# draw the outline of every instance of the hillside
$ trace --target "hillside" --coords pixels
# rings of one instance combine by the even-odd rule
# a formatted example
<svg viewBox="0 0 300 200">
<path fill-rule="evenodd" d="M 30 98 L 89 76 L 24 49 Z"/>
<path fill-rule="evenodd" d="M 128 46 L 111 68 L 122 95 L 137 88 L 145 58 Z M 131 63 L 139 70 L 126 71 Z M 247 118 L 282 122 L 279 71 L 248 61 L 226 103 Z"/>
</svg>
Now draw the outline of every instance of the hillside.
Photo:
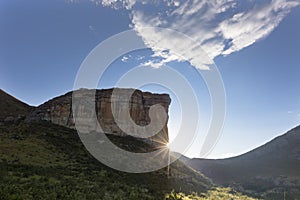
<svg viewBox="0 0 300 200">
<path fill-rule="evenodd" d="M 168 173 L 166 168 L 154 172 L 141 174 L 134 174 L 126 173 L 114 170 L 102 164 L 91 156 L 84 147 L 80 140 L 76 130 L 54 124 L 44 121 L 37 122 L 13 121 L 8 121 L 0 124 L 0 199 L 81 199 L 119 200 L 123 199 L 130 200 L 148 199 L 155 200 L 164 199 L 169 200 L 186 199 L 184 200 L 195 199 L 201 200 L 206 199 L 253 199 L 236 192 L 229 188 L 216 187 L 208 178 L 179 161 L 172 163 L 170 167 L 170 173 Z M 141 152 L 148 148 L 148 144 L 130 137 L 125 137 L 109 134 L 106 136 L 114 143 L 128 151 Z"/>
<path fill-rule="evenodd" d="M 117 171 L 103 165 L 92 157 L 85 149 L 81 143 L 76 131 L 68 128 L 44 122 L 43 123 L 25 124 L 6 124 L 0 126 L 0 171 L 1 175 L 0 188 L 0 199 L 133 199 L 177 199 L 176 196 L 180 197 L 179 192 L 192 195 L 194 199 L 209 199 L 209 196 L 222 196 L 231 199 L 230 197 L 238 197 L 244 199 L 251 199 L 235 192 L 230 189 L 214 188 L 213 184 L 206 177 L 186 166 L 179 161 L 174 162 L 170 167 L 171 174 L 168 178 L 165 168 L 155 172 L 142 174 L 130 174 Z M 115 142 L 127 143 L 126 139 L 110 135 L 110 139 Z M 197 195 L 191 194 L 196 191 L 201 197 Z M 131 144 L 136 141 L 130 141 Z"/>
<path fill-rule="evenodd" d="M 212 160 L 208 159 L 192 159 L 187 161 L 186 163 L 193 168 L 198 170 L 213 180 L 215 183 L 234 187 L 241 191 L 253 194 L 262 195 L 266 198 L 273 199 L 282 199 L 284 192 L 287 199 L 294 199 L 300 198 L 300 130 L 300 126 L 299 126 L 276 138 L 262 146 L 255 149 L 247 153 L 233 158 Z"/>
<path fill-rule="evenodd" d="M 31 107 L 28 105 L 20 101 L 14 97 L 8 94 L 2 90 L 0 88 L 0 123 L 4 121 L 12 121 L 20 119 L 28 114 L 28 112 Z"/>
<path fill-rule="evenodd" d="M 182 191 L 189 192 L 195 191 L 204 192 L 212 186 L 209 180 L 200 174 L 191 170 L 180 163 L 175 163 L 172 166 L 173 177 L 177 176 L 177 178 L 167 179 L 166 169 L 153 173 L 139 175 L 122 173 L 111 169 L 101 164 L 91 156 L 86 151 L 80 141 L 76 131 L 66 128 L 48 123 L 42 123 L 38 124 L 32 124 L 6 125 L 0 127 L 1 143 L 1 177 L 3 177 L 1 184 L 1 197 L 12 195 L 31 197 L 44 197 L 50 192 L 57 197 L 67 198 L 80 197 L 84 197 L 90 199 L 96 199 L 100 196 L 104 197 L 107 192 L 119 197 L 124 196 L 131 197 L 137 200 L 139 196 L 147 199 L 162 198 L 164 194 L 173 189 L 180 190 L 180 185 L 185 186 L 186 182 L 190 181 L 189 186 L 181 188 Z M 119 138 L 111 138 L 116 141 Z"/>
</svg>

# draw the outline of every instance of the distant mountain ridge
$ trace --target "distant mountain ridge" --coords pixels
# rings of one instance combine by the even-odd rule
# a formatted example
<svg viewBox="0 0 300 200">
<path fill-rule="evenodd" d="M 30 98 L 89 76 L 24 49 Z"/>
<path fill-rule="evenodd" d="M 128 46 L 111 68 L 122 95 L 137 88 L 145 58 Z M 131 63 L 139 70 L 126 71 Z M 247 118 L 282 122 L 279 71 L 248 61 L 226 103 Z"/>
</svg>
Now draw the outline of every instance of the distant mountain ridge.
<svg viewBox="0 0 300 200">
<path fill-rule="evenodd" d="M 242 155 L 236 157 L 224 159 L 200 159 L 196 158 L 188 160 L 185 163 L 209 177 L 216 183 L 219 184 L 232 186 L 238 188 L 242 191 L 254 192 L 260 194 L 265 193 L 269 193 L 276 196 L 276 192 L 281 197 L 284 191 L 288 192 L 294 196 L 300 197 L 300 126 L 298 126 L 282 135 L 277 137 L 269 142 L 251 151 Z"/>
</svg>

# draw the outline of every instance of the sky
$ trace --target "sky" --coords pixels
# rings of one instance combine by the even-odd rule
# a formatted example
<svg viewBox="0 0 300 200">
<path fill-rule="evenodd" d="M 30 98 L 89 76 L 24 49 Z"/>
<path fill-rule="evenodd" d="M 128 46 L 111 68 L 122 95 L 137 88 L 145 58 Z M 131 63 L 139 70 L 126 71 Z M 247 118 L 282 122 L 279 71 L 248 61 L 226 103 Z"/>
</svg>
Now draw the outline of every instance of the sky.
<svg viewBox="0 0 300 200">
<path fill-rule="evenodd" d="M 133 30 L 141 37 L 148 49 L 131 52 L 121 56 L 112 63 L 100 81 L 98 88 L 111 88 L 121 76 L 136 66 L 148 67 L 159 72 L 167 65 L 178 71 L 189 81 L 197 96 L 200 109 L 200 125 L 195 142 L 184 155 L 197 158 L 211 119 L 211 101 L 209 92 L 202 77 L 197 74 L 197 70 L 211 70 L 210 65 L 215 64 L 221 74 L 226 92 L 226 118 L 221 136 L 208 158 L 223 158 L 241 154 L 261 145 L 299 124 L 300 120 L 300 67 L 300 2 L 295 0 L 249 0 L 245 1 L 227 0 L 202 1 L 196 0 L 181 1 L 177 0 L 150 1 L 120 0 L 84 0 L 72 1 L 54 0 L 50 1 L 42 0 L 1 0 L 0 5 L 0 88 L 28 104 L 36 106 L 54 97 L 72 90 L 78 69 L 91 50 L 101 42 L 114 35 L 127 30 Z M 149 85 L 140 89 L 156 92 L 168 92 L 173 100 L 170 109 L 169 131 L 171 139 L 176 137 L 181 118 L 180 100 L 167 88 L 156 85 Z M 172 32 L 162 32 L 157 29 L 150 31 L 144 28 L 149 26 L 171 29 L 186 35 L 196 42 L 192 43 L 179 37 Z M 207 54 L 207 59 L 198 55 L 202 50 Z M 167 51 L 158 48 L 157 44 L 163 45 Z M 164 76 L 167 80 L 177 82 L 169 76 Z"/>
</svg>

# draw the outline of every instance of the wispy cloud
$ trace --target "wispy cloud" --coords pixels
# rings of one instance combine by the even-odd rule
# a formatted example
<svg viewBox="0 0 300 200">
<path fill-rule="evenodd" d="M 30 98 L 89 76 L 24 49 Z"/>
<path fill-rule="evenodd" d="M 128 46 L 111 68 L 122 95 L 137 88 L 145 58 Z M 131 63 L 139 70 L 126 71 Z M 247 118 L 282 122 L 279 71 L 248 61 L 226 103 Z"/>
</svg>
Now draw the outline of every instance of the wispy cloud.
<svg viewBox="0 0 300 200">
<path fill-rule="evenodd" d="M 92 30 L 92 32 L 96 30 L 94 27 L 95 26 L 89 25 L 89 27 L 88 27 L 91 32 Z"/>
<path fill-rule="evenodd" d="M 146 44 L 154 51 L 156 55 L 164 57 L 161 64 L 171 61 L 181 61 L 182 59 L 173 52 L 181 53 L 191 64 L 200 69 L 207 69 L 211 61 L 200 59 L 197 53 L 200 47 L 206 52 L 208 56 L 212 59 L 220 55 L 227 55 L 241 50 L 268 36 L 294 7 L 300 5 L 300 1 L 296 0 L 247 0 L 243 1 L 233 0 L 213 0 L 209 1 L 199 0 L 167 0 L 155 1 L 145 0 L 141 1 L 131 0 L 91 0 L 105 6 L 109 6 L 116 9 L 126 9 L 131 12 L 133 29 L 141 36 Z M 185 34 L 192 38 L 195 42 L 192 44 L 186 39 L 178 37 L 172 33 L 167 34 L 157 29 L 150 31 L 142 28 L 151 26 L 166 28 L 175 30 Z M 161 48 L 156 47 L 157 43 L 164 44 L 168 52 L 163 54 Z M 157 66 L 159 64 L 153 63 Z"/>
<path fill-rule="evenodd" d="M 124 56 L 123 56 L 121 60 L 123 62 L 127 62 L 129 58 L 130 57 Z"/>
</svg>

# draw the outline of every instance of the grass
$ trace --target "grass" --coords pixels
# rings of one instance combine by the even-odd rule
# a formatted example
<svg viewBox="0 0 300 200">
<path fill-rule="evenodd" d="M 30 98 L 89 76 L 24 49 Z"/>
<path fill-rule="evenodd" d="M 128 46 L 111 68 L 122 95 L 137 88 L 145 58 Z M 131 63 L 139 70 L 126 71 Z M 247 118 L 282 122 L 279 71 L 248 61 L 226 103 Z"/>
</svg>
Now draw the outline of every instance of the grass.
<svg viewBox="0 0 300 200">
<path fill-rule="evenodd" d="M 234 191 L 230 188 L 225 188 L 217 187 L 210 190 L 206 193 L 202 193 L 198 195 L 197 193 L 193 193 L 189 195 L 185 195 L 184 193 L 177 193 L 173 191 L 169 194 L 166 195 L 166 200 L 208 200 L 206 199 L 213 200 L 237 200 L 235 199 L 244 200 L 254 200 L 254 198 L 251 198 L 247 196 L 241 194 Z"/>
<path fill-rule="evenodd" d="M 1 98 L 0 105 L 0 111 L 1 109 L 0 116 L 0 121 L 6 120 L 4 119 L 7 117 L 12 117 L 16 118 L 18 117 L 27 115 L 28 111 L 31 107 L 28 105 L 11 96 L 0 89 L 0 100 Z"/>
<path fill-rule="evenodd" d="M 211 190 L 214 186 L 211 181 L 199 173 L 186 166 L 178 160 L 171 165 L 171 176 L 168 178 L 165 168 L 154 172 L 141 174 L 130 174 L 114 170 L 102 164 L 93 158 L 84 148 L 75 130 L 70 129 L 44 122 L 45 123 L 25 124 L 26 123 L 0 125 L 0 199 L 91 199 L 116 200 L 120 199 L 133 200 L 139 199 L 148 200 L 170 199 L 172 194 L 187 194 L 187 198 L 196 193 L 201 194 L 199 199 L 214 199 L 210 197 L 218 194 L 213 193 L 220 190 Z M 142 147 L 141 141 L 136 141 L 131 138 L 122 138 L 110 136 L 111 140 L 118 143 L 122 146 L 122 139 L 127 147 L 129 143 L 131 146 Z M 231 195 L 231 191 L 222 191 L 222 193 Z M 235 194 L 240 198 L 241 194 Z"/>
</svg>

